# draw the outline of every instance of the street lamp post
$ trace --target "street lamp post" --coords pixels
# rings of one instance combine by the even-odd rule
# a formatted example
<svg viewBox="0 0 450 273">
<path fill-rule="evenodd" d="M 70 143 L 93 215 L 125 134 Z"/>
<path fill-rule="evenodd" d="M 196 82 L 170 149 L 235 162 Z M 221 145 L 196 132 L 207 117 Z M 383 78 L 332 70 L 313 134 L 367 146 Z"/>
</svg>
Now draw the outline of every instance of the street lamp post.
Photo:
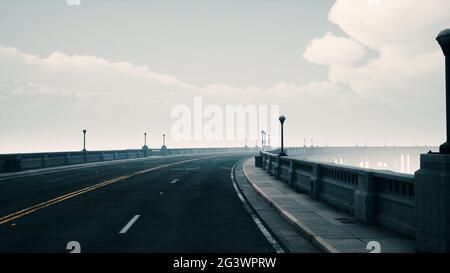
<svg viewBox="0 0 450 273">
<path fill-rule="evenodd" d="M 265 133 L 262 129 L 261 131 L 262 138 L 261 141 L 262 144 L 261 149 L 265 148 L 264 147 L 264 137 Z"/>
<path fill-rule="evenodd" d="M 163 144 L 161 148 L 162 149 L 166 149 L 167 148 L 165 144 L 165 134 L 163 134 Z"/>
<path fill-rule="evenodd" d="M 86 152 L 86 134 L 87 130 L 85 128 L 83 131 L 83 150 L 81 151 Z"/>
<path fill-rule="evenodd" d="M 436 39 L 442 49 L 445 59 L 446 95 L 446 142 L 439 146 L 439 154 L 429 153 L 420 155 L 420 169 L 414 173 L 414 195 L 416 211 L 415 224 L 415 251 L 428 253 L 445 252 L 450 252 L 450 203 L 448 198 L 450 195 L 450 188 L 449 186 L 450 178 L 450 78 L 450 28 L 440 32 Z"/>
<path fill-rule="evenodd" d="M 414 173 L 414 197 L 416 210 L 415 229 L 415 252 L 422 252 L 430 253 L 439 252 L 450 252 L 450 209 L 448 196 L 450 196 L 450 121 L 450 62 L 449 58 L 450 54 L 450 28 L 440 31 L 436 39 L 441 47 L 445 57 L 446 103 L 446 127 L 447 137 L 446 142 L 440 146 L 438 155 L 434 153 L 420 154 L 420 169 Z"/>
<path fill-rule="evenodd" d="M 145 132 L 144 135 L 144 146 L 141 148 L 144 150 L 148 150 L 147 141 L 147 132 Z"/>
<path fill-rule="evenodd" d="M 271 147 L 270 144 L 270 134 L 268 134 L 268 147 L 270 148 Z"/>
<path fill-rule="evenodd" d="M 450 154 L 450 111 L 449 107 L 450 103 L 450 61 L 450 28 L 444 30 L 439 33 L 436 39 L 442 49 L 443 53 L 445 57 L 445 61 L 446 93 L 446 125 L 447 139 L 445 143 L 440 146 L 439 151 L 442 154 Z"/>
<path fill-rule="evenodd" d="M 284 151 L 284 123 L 286 119 L 285 116 L 281 116 L 280 115 L 279 120 L 281 124 L 281 151 L 279 155 L 280 156 L 287 156 L 287 155 Z"/>
</svg>

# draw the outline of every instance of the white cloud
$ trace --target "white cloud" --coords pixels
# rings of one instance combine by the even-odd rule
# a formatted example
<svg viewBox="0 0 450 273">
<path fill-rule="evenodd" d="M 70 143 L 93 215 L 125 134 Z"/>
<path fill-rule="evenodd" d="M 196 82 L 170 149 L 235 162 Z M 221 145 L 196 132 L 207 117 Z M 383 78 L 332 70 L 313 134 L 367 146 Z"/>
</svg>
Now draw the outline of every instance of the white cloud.
<svg viewBox="0 0 450 273">
<path fill-rule="evenodd" d="M 197 96 L 203 96 L 205 104 L 230 105 L 280 105 L 282 113 L 287 115 L 290 126 L 286 136 L 291 135 L 292 145 L 302 145 L 302 139 L 294 136 L 299 135 L 304 136 L 307 132 L 312 135 L 327 135 L 339 128 L 360 124 L 367 116 L 381 108 L 388 112 L 385 106 L 362 99 L 344 85 L 330 81 L 314 82 L 301 86 L 282 81 L 269 88 L 232 86 L 225 83 L 216 84 L 200 87 L 183 82 L 172 76 L 167 76 L 152 72 L 149 68 L 124 62 L 113 62 L 94 56 L 77 55 L 71 56 L 58 52 L 45 57 L 34 56 L 14 48 L 0 46 L 0 91 L 0 123 L 4 132 L 0 137 L 0 151 L 24 151 L 77 149 L 79 144 L 79 132 L 81 128 L 89 128 L 89 144 L 98 149 L 124 148 L 139 147 L 142 131 L 148 130 L 150 134 L 150 143 L 153 147 L 159 145 L 159 138 L 154 137 L 170 130 L 171 120 L 170 114 L 172 107 L 182 104 L 192 107 L 192 99 Z M 169 143 L 176 146 L 239 145 L 239 143 L 200 142 L 196 143 Z M 367 113 L 355 116 L 350 110 L 362 107 L 368 108 Z M 28 132 L 40 132 L 38 137 L 33 137 L 33 142 L 27 142 Z M 344 137 L 333 136 L 333 141 L 338 141 Z M 277 143 L 276 133 L 272 140 Z"/>
<path fill-rule="evenodd" d="M 373 133 L 379 136 L 394 133 L 401 139 L 421 139 L 422 143 L 441 142 L 444 138 L 445 99 L 444 94 L 444 57 L 434 38 L 440 30 L 450 27 L 450 8 L 447 0 L 432 0 L 428 1 L 414 0 L 337 0 L 329 12 L 329 20 L 340 27 L 345 34 L 338 36 L 329 32 L 321 38 L 314 39 L 304 52 L 304 58 L 310 62 L 329 66 L 328 81 L 346 85 L 372 103 L 376 101 L 389 106 L 390 111 L 379 110 L 379 114 L 368 119 L 368 128 L 381 128 L 380 122 L 385 125 L 395 120 L 391 125 Z"/>
<path fill-rule="evenodd" d="M 443 82 L 442 75 L 444 57 L 434 38 L 440 30 L 450 26 L 450 11 L 447 0 L 416 1 L 412 0 L 368 1 L 359 1 L 337 0 L 329 13 L 329 20 L 339 26 L 348 37 L 340 37 L 327 33 L 324 37 L 314 40 L 306 50 L 304 56 L 310 62 L 329 66 L 329 81 L 347 84 L 357 93 L 401 105 L 401 98 L 412 94 L 424 97 L 430 95 L 430 90 L 423 87 L 426 82 L 430 87 L 439 82 Z M 373 56 L 361 63 L 360 59 L 364 52 L 374 51 Z M 431 96 L 440 97 L 442 91 L 435 90 L 440 94 Z M 347 63 L 340 59 L 349 59 Z"/>
<path fill-rule="evenodd" d="M 356 62 L 360 60 L 364 57 L 365 53 L 364 49 L 359 43 L 352 39 L 340 37 L 335 36 L 329 32 L 323 37 L 319 39 L 314 39 L 308 47 L 304 53 L 304 58 L 309 61 L 315 63 L 325 65 L 349 65 Z"/>
<path fill-rule="evenodd" d="M 436 48 L 434 39 L 439 31 L 449 26 L 450 20 L 450 12 L 448 0 L 431 0 L 427 1 L 417 0 L 397 0 L 379 1 L 377 6 L 370 3 L 372 1 L 348 0 L 337 0 L 329 14 L 329 20 L 337 25 L 351 38 L 368 47 L 378 51 L 382 51 L 388 58 L 392 53 L 396 56 L 401 55 L 406 56 L 432 50 Z"/>
<path fill-rule="evenodd" d="M 187 89 L 195 87 L 168 75 L 153 73 L 147 66 L 138 66 L 125 62 L 112 62 L 95 56 L 83 55 L 75 55 L 69 56 L 60 52 L 55 52 L 51 54 L 46 58 L 42 58 L 22 52 L 16 48 L 0 46 L 0 57 L 4 64 L 0 69 L 0 75 L 7 78 L 21 78 L 26 80 L 35 79 L 38 81 L 43 81 L 50 85 L 57 83 L 59 75 L 63 76 L 65 81 L 69 77 L 71 81 L 68 88 L 73 88 L 75 84 L 83 90 L 89 90 L 96 86 L 109 87 L 104 89 L 106 92 L 110 86 L 106 83 L 98 80 L 108 76 L 108 82 L 114 85 L 124 78 L 150 82 L 164 86 L 174 86 Z M 64 84 L 60 81 L 59 84 Z"/>
</svg>

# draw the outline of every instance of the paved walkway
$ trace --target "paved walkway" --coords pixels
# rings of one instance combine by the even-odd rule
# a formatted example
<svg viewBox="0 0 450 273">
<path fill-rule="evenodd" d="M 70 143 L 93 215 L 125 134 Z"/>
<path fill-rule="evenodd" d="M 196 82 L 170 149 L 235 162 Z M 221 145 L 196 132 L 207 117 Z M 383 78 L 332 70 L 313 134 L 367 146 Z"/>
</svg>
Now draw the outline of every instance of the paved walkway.
<svg viewBox="0 0 450 273">
<path fill-rule="evenodd" d="M 397 233 L 385 229 L 379 226 L 370 226 L 357 222 L 351 215 L 334 208 L 324 202 L 312 199 L 308 194 L 299 193 L 280 180 L 277 180 L 262 169 L 254 166 L 254 158 L 244 161 L 243 168 L 244 174 L 249 182 L 257 192 L 263 196 L 265 200 L 271 204 L 285 219 L 292 224 L 308 239 L 312 242 L 324 252 L 339 253 L 366 253 L 372 251 L 367 249 L 369 242 L 374 241 L 379 243 L 381 253 L 409 253 L 414 252 L 414 240 L 403 236 Z"/>
</svg>

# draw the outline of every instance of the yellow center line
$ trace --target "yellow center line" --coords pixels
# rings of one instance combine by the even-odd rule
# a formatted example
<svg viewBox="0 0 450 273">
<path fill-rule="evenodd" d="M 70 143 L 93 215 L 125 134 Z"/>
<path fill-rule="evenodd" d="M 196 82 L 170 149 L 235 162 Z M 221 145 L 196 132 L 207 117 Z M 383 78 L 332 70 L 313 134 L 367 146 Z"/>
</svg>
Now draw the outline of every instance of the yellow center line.
<svg viewBox="0 0 450 273">
<path fill-rule="evenodd" d="M 171 166 L 194 161 L 205 159 L 214 158 L 220 156 L 211 156 L 207 157 L 185 160 L 181 161 L 162 165 L 139 171 L 133 173 L 128 175 L 122 176 L 107 180 L 97 184 L 89 186 L 73 192 L 65 194 L 60 196 L 38 204 L 32 206 L 10 214 L 2 217 L 0 217 L 0 225 L 7 223 L 13 220 L 30 214 L 41 209 L 45 208 L 63 201 L 74 197 L 94 190 L 115 183 L 122 181 L 135 176 L 147 173 L 153 171 Z"/>
</svg>

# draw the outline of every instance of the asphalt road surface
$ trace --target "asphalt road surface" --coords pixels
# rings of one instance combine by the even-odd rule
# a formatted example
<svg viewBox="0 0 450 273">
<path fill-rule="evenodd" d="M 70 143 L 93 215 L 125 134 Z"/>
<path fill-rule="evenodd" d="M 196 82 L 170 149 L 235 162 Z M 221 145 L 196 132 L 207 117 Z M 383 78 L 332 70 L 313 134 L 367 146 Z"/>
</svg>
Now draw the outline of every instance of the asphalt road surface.
<svg viewBox="0 0 450 273">
<path fill-rule="evenodd" d="M 230 173 L 234 163 L 250 155 L 236 154 L 220 155 L 203 155 L 164 157 L 55 171 L 0 179 L 0 252 L 69 252 L 67 243 L 74 241 L 75 248 L 68 247 L 77 250 L 79 245 L 81 252 L 225 252 L 275 252 L 274 247 L 254 222 L 234 189 Z"/>
</svg>

